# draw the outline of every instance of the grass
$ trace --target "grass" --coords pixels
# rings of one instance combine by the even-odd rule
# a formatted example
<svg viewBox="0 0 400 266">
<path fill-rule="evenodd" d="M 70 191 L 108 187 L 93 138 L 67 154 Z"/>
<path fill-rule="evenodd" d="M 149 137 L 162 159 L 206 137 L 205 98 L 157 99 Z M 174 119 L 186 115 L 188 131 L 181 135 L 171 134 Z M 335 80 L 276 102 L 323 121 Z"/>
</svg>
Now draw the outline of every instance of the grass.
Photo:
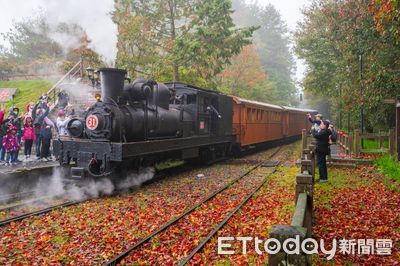
<svg viewBox="0 0 400 266">
<path fill-rule="evenodd" d="M 18 88 L 18 92 L 16 94 L 13 100 L 6 103 L 7 113 L 9 109 L 12 105 L 16 106 L 20 109 L 20 113 L 24 113 L 26 109 L 26 104 L 30 102 L 36 102 L 41 95 L 45 93 L 51 88 L 52 84 L 50 81 L 44 80 L 23 80 L 19 81 L 0 81 L 0 88 Z"/>
<path fill-rule="evenodd" d="M 364 149 L 378 149 L 380 148 L 379 141 L 375 139 L 364 139 Z M 383 145 L 384 148 L 388 148 L 389 145 L 388 142 L 387 138 L 385 138 Z"/>
<path fill-rule="evenodd" d="M 400 181 L 400 164 L 395 158 L 388 155 L 385 155 L 380 157 L 375 160 L 375 165 L 388 177 L 392 178 L 392 179 Z"/>
</svg>

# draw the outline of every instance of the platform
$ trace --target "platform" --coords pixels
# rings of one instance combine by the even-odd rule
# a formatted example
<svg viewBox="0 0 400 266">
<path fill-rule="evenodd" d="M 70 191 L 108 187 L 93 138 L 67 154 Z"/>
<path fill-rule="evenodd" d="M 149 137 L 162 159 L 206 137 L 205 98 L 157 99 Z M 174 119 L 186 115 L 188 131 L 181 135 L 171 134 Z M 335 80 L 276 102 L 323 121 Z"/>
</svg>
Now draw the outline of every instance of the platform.
<svg viewBox="0 0 400 266">
<path fill-rule="evenodd" d="M 34 160 L 30 161 L 23 161 L 14 165 L 8 166 L 4 165 L 0 165 L 0 176 L 5 175 L 9 175 L 13 174 L 26 172 L 39 169 L 52 168 L 59 165 L 59 161 L 53 161 L 45 162 L 37 160 Z"/>
</svg>

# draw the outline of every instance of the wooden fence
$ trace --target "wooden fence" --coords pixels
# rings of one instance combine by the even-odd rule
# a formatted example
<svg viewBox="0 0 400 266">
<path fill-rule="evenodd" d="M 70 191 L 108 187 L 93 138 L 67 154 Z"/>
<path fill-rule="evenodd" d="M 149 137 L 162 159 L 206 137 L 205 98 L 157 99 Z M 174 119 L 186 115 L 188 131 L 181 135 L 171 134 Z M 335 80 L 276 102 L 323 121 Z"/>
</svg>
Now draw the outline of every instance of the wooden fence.
<svg viewBox="0 0 400 266">
<path fill-rule="evenodd" d="M 357 158 L 359 158 L 361 154 L 370 153 L 388 153 L 395 156 L 396 150 L 396 138 L 394 129 L 391 129 L 387 132 L 381 131 L 378 133 L 367 133 L 361 134 L 360 130 L 354 130 L 354 133 L 338 132 L 338 136 L 337 143 L 340 146 L 345 150 L 347 155 L 353 155 Z M 377 140 L 379 148 L 375 149 L 365 149 L 361 147 L 362 139 L 372 139 Z M 386 137 L 388 140 L 388 149 L 384 145 Z"/>
<path fill-rule="evenodd" d="M 303 137 L 302 142 L 303 148 L 301 162 L 301 172 L 296 177 L 296 196 L 295 200 L 296 208 L 290 225 L 274 225 L 269 235 L 269 238 L 278 240 L 281 248 L 276 254 L 269 254 L 269 265 L 273 266 L 282 265 L 310 265 L 310 256 L 301 251 L 297 254 L 289 254 L 282 250 L 285 240 L 299 238 L 301 243 L 306 238 L 311 237 L 312 233 L 313 209 L 314 182 L 315 172 L 315 147 L 314 143 L 310 143 L 305 130 L 303 130 Z"/>
</svg>

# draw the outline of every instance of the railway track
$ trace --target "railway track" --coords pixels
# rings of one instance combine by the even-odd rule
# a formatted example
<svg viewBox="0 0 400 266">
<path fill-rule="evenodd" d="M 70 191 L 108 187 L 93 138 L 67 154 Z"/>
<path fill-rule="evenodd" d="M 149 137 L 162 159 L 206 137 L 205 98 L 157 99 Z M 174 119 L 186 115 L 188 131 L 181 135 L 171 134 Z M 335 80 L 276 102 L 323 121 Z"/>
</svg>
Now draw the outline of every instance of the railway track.
<svg viewBox="0 0 400 266">
<path fill-rule="evenodd" d="M 136 250 L 143 245 L 148 242 L 156 236 L 164 232 L 183 219 L 194 212 L 213 199 L 222 192 L 227 190 L 245 177 L 251 174 L 257 169 L 261 167 L 271 167 L 273 169 L 269 175 L 275 172 L 276 168 L 280 161 L 273 161 L 268 164 L 264 161 L 260 161 L 243 174 L 233 180 L 220 188 L 202 200 L 202 201 L 190 208 L 180 215 L 174 218 L 163 226 L 140 240 L 112 259 L 105 263 L 105 265 L 116 265 L 131 254 L 130 253 Z M 183 265 L 190 261 L 196 253 L 200 251 L 209 240 L 221 229 L 236 212 L 240 210 L 243 205 L 263 186 L 268 179 L 265 176 L 256 186 L 255 188 L 251 190 L 237 206 L 224 217 L 222 221 L 217 224 L 214 228 L 185 258 L 181 259 L 179 265 Z M 281 147 L 278 147 L 269 157 L 270 160 L 280 151 Z"/>
<path fill-rule="evenodd" d="M 23 201 L 18 201 L 4 205 L 5 206 L 0 207 L 0 213 L 4 211 L 9 211 L 15 209 L 17 209 L 24 206 L 28 206 L 33 204 L 36 203 L 46 203 L 46 201 L 54 199 L 58 199 L 54 197 L 40 197 L 38 198 L 33 198 Z"/>
<path fill-rule="evenodd" d="M 70 201 L 55 205 L 39 210 L 27 213 L 13 217 L 6 219 L 0 221 L 0 227 L 3 226 L 10 224 L 11 222 L 15 222 L 20 221 L 29 217 L 30 217 L 47 213 L 56 209 L 60 209 L 61 208 L 70 206 L 78 204 L 83 202 L 87 200 L 83 200 L 81 201 Z"/>
<path fill-rule="evenodd" d="M 28 198 L 34 195 L 38 191 L 24 191 L 22 192 L 14 193 L 6 195 L 0 196 L 0 204 L 7 204 L 11 202 L 15 202 L 19 200 L 21 200 L 25 198 Z"/>
<path fill-rule="evenodd" d="M 45 208 L 25 213 L 12 217 L 0 220 L 0 227 L 5 226 L 13 222 L 21 221 L 29 217 L 35 216 L 47 213 L 60 208 L 67 207 L 85 202 L 94 198 L 84 198 L 86 199 L 75 201 L 66 201 L 59 204 L 49 206 Z M 173 167 L 164 169 L 155 174 L 153 178 L 143 183 L 144 185 L 148 185 L 161 179 L 177 173 L 182 173 L 191 169 L 185 164 Z M 28 206 L 33 203 L 38 202 L 44 199 L 46 197 L 42 197 L 44 198 L 28 200 L 23 202 L 18 202 L 12 203 L 0 208 L 0 212 L 7 211 L 25 206 Z M 110 195 L 105 196 L 113 196 L 118 195 L 122 192 L 126 192 L 126 188 L 122 190 L 117 190 Z M 30 193 L 26 193 L 26 195 L 34 195 L 35 191 L 30 191 Z M 130 192 L 133 192 L 132 188 L 129 188 Z M 19 193 L 15 193 L 14 196 Z"/>
</svg>

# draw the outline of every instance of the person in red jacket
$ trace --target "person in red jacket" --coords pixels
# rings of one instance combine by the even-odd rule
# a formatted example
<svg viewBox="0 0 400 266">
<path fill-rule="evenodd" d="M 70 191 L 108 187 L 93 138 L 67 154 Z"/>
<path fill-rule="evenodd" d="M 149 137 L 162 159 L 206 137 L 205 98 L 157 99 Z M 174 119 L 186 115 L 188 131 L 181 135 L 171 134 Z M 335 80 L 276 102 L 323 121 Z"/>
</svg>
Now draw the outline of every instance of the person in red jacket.
<svg viewBox="0 0 400 266">
<path fill-rule="evenodd" d="M 16 163 L 16 156 L 15 156 L 19 149 L 19 144 L 17 134 L 17 130 L 15 126 L 11 125 L 10 125 L 7 131 L 7 134 L 3 137 L 2 142 L 4 149 L 5 147 L 6 157 L 6 165 L 10 165 Z"/>
<path fill-rule="evenodd" d="M 32 117 L 28 116 L 25 119 L 24 127 L 24 131 L 22 139 L 24 143 L 24 150 L 25 160 L 27 160 L 30 158 L 32 149 L 33 142 L 35 141 L 36 137 L 35 133 L 35 129 L 33 125 L 33 121 Z"/>
</svg>

